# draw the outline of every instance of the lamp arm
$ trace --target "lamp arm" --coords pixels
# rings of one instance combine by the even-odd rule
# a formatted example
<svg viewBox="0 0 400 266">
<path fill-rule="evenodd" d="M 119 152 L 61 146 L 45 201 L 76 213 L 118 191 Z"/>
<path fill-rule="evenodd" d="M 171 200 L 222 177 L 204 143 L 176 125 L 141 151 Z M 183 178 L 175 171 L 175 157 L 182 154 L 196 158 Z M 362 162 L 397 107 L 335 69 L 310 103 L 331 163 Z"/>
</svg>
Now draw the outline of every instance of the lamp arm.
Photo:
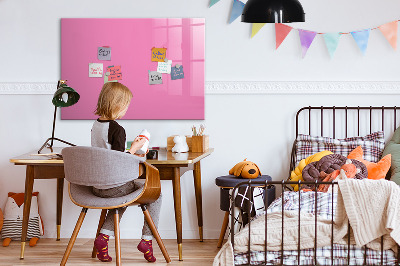
<svg viewBox="0 0 400 266">
<path fill-rule="evenodd" d="M 50 148 L 54 147 L 53 146 L 53 142 L 55 131 L 55 125 L 56 119 L 57 107 L 55 106 L 53 121 L 52 133 L 51 140 Z"/>
</svg>

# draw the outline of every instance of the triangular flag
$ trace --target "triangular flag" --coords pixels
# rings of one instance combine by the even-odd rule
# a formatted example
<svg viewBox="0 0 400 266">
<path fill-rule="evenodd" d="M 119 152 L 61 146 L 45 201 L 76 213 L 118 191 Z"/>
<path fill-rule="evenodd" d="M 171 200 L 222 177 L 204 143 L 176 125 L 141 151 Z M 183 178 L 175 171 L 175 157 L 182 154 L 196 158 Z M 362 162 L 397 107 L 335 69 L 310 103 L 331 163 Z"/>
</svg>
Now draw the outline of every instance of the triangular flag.
<svg viewBox="0 0 400 266">
<path fill-rule="evenodd" d="M 392 21 L 394 22 L 387 23 L 378 27 L 383 34 L 394 49 L 396 50 L 397 46 L 397 37 L 398 25 L 398 21 Z"/>
<path fill-rule="evenodd" d="M 229 23 L 231 23 L 241 15 L 245 4 L 242 2 L 238 0 L 234 0 L 233 3 L 231 14 L 229 21 Z"/>
<path fill-rule="evenodd" d="M 353 37 L 360 49 L 363 55 L 365 54 L 368 44 L 369 37 L 370 33 L 370 29 L 365 29 L 367 30 L 357 31 L 351 32 L 351 33 Z"/>
<path fill-rule="evenodd" d="M 307 52 L 315 37 L 317 33 L 317 32 L 310 31 L 299 29 L 300 43 L 301 41 L 302 51 L 302 57 L 304 58 Z"/>
<path fill-rule="evenodd" d="M 276 41 L 276 49 L 278 49 L 278 48 L 290 32 L 292 29 L 293 28 L 284 24 L 279 23 L 275 23 Z"/>
<path fill-rule="evenodd" d="M 328 51 L 331 57 L 332 58 L 337 48 L 339 41 L 340 38 L 342 34 L 338 33 L 325 33 L 323 35 Z"/>
<path fill-rule="evenodd" d="M 212 6 L 221 0 L 210 0 L 209 8 L 210 7 Z"/>
<path fill-rule="evenodd" d="M 266 23 L 252 23 L 252 31 L 251 38 L 253 38 L 258 32 Z"/>
</svg>

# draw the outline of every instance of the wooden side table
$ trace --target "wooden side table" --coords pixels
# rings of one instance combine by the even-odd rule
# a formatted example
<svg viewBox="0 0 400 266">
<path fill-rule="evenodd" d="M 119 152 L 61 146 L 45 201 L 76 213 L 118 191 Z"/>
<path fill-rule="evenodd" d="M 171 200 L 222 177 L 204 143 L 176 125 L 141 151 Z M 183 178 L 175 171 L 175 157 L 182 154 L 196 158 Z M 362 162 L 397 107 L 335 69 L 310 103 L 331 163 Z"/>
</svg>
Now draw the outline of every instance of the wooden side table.
<svg viewBox="0 0 400 266">
<path fill-rule="evenodd" d="M 220 187 L 220 209 L 225 212 L 224 220 L 223 221 L 219 239 L 217 246 L 219 248 L 221 247 L 223 242 L 226 231 L 228 225 L 230 212 L 230 190 L 240 183 L 248 181 L 251 179 L 246 179 L 238 177 L 231 175 L 221 176 L 216 178 L 215 181 L 216 185 Z M 267 206 L 275 200 L 275 187 L 271 186 L 268 190 Z M 260 181 L 264 182 L 267 181 L 272 181 L 271 177 L 267 175 L 263 175 L 251 180 L 253 181 Z"/>
</svg>

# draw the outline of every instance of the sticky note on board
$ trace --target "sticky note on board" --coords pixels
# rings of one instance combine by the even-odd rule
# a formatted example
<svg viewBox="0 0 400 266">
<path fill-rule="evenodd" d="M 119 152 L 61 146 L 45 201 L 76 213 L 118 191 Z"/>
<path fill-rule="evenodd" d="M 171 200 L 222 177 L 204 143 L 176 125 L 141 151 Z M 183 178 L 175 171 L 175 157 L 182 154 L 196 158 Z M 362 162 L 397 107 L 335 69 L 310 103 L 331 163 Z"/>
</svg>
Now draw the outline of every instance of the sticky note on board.
<svg viewBox="0 0 400 266">
<path fill-rule="evenodd" d="M 166 48 L 154 48 L 154 46 L 151 50 L 151 61 L 156 62 L 164 62 L 164 61 L 166 57 Z"/>
<path fill-rule="evenodd" d="M 149 85 L 161 84 L 163 83 L 162 80 L 162 74 L 156 71 L 148 71 L 149 75 Z"/>
<path fill-rule="evenodd" d="M 89 63 L 89 77 L 102 77 L 103 75 L 103 64 L 101 63 Z"/>
<path fill-rule="evenodd" d="M 110 61 L 111 59 L 111 47 L 98 47 L 98 60 L 106 60 Z"/>
<path fill-rule="evenodd" d="M 171 80 L 183 79 L 184 77 L 183 66 L 181 65 L 174 65 L 176 66 L 172 67 L 171 72 Z"/>
<path fill-rule="evenodd" d="M 168 62 L 158 62 L 157 72 L 161 73 L 170 74 L 171 72 L 171 70 L 172 60 L 168 60 Z"/>
<path fill-rule="evenodd" d="M 108 78 L 110 74 L 110 72 L 106 72 L 105 74 L 104 72 L 104 84 L 108 82 L 119 82 L 117 81 L 119 80 L 109 81 Z"/>
<path fill-rule="evenodd" d="M 110 73 L 108 77 L 108 81 L 110 82 L 118 80 L 122 80 L 122 75 L 121 66 L 116 66 L 112 65 L 114 66 L 108 66 L 106 71 Z"/>
</svg>

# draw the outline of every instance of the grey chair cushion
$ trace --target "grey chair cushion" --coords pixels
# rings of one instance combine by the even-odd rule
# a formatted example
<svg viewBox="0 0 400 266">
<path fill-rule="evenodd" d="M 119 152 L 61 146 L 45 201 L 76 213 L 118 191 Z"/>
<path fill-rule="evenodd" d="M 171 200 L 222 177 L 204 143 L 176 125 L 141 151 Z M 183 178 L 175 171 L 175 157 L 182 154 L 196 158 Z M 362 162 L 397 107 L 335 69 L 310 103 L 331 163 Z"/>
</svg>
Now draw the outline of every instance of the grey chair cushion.
<svg viewBox="0 0 400 266">
<path fill-rule="evenodd" d="M 88 186 L 79 185 L 70 183 L 70 194 L 72 198 L 77 204 L 85 206 L 94 207 L 100 207 L 100 208 L 116 206 L 129 202 L 136 198 L 143 190 L 144 186 L 141 188 L 125 196 L 113 198 L 103 198 L 96 196 L 92 193 L 92 187 Z M 137 180 L 134 182 L 145 182 L 145 180 Z"/>
<path fill-rule="evenodd" d="M 119 186 L 139 177 L 139 163 L 144 161 L 145 159 L 134 155 L 118 151 L 110 150 L 104 148 L 75 146 L 62 149 L 62 153 L 64 164 L 65 179 L 72 183 L 85 186 L 93 186 L 99 188 L 106 188 Z"/>
</svg>

